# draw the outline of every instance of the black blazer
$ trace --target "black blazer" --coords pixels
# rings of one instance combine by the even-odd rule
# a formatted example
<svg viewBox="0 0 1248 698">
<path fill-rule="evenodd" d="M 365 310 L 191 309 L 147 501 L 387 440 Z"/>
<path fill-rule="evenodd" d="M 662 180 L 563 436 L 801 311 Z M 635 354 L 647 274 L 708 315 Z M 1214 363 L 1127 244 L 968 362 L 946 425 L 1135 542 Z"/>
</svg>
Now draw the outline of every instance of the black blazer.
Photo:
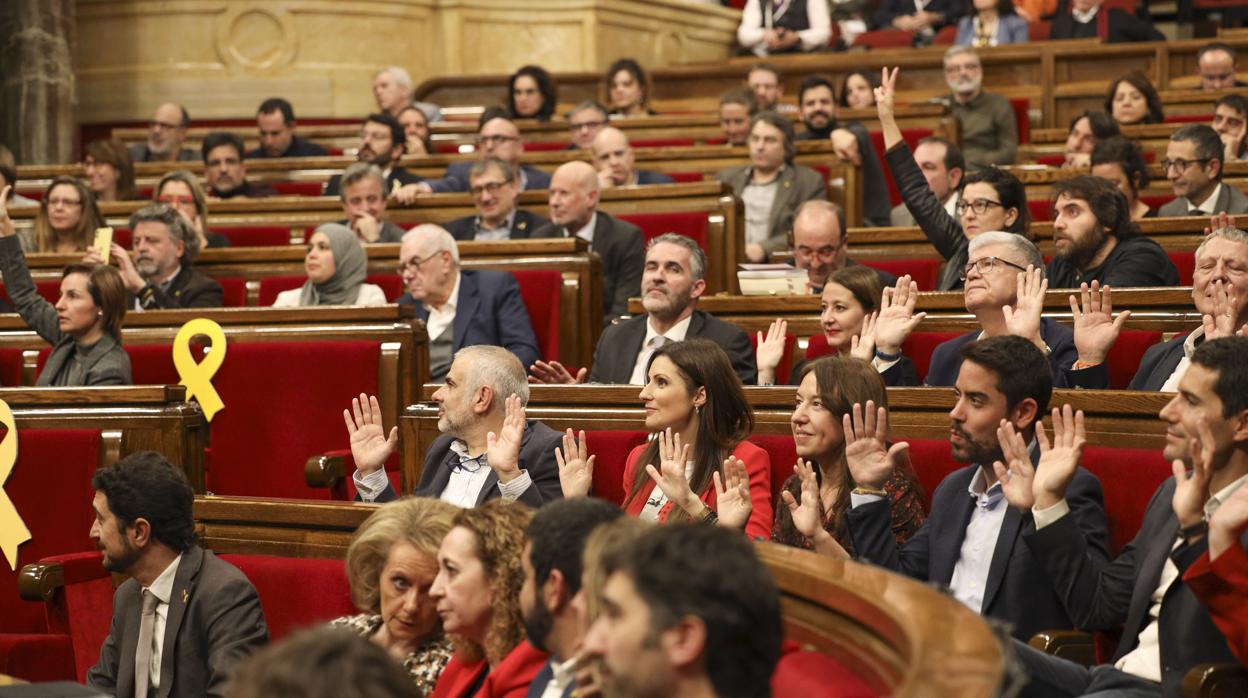
<svg viewBox="0 0 1248 698">
<path fill-rule="evenodd" d="M 536 420 L 528 420 L 522 439 L 518 467 L 528 471 L 532 484 L 517 500 L 535 508 L 563 497 L 554 450 L 562 445 L 563 434 Z M 444 433 L 433 442 L 426 456 L 420 482 L 412 494 L 421 497 L 440 497 L 448 483 L 452 469 L 458 462 L 458 456 L 449 448 L 454 438 Z M 477 505 L 501 496 L 497 476 L 492 470 L 478 496 Z M 395 500 L 397 496 L 392 487 L 388 484 L 374 501 L 381 503 Z M 358 493 L 355 501 L 361 501 Z"/>
<path fill-rule="evenodd" d="M 198 308 L 221 307 L 223 302 L 223 288 L 217 281 L 187 266 L 183 266 L 166 290 L 162 290 L 156 285 L 149 283 L 136 295 L 131 295 L 128 307 L 133 308 L 133 300 L 137 299 L 141 307 L 147 310 L 154 309 Z"/>
<path fill-rule="evenodd" d="M 429 185 L 434 193 L 459 192 L 469 192 L 469 173 L 474 161 L 462 161 L 449 164 L 442 178 L 428 180 Z M 530 165 L 520 165 L 524 175 L 524 191 L 549 189 L 552 176 Z"/>
<path fill-rule="evenodd" d="M 517 209 L 513 221 L 510 234 L 510 239 L 521 239 L 528 238 L 535 231 L 548 224 L 548 220 L 523 209 Z M 458 241 L 470 241 L 475 239 L 476 233 L 476 216 L 467 216 L 445 223 L 444 228 Z"/>
<path fill-rule="evenodd" d="M 604 325 L 614 318 L 628 314 L 628 298 L 640 295 L 641 281 L 645 257 L 642 232 L 636 225 L 618 219 L 599 209 L 590 250 L 597 253 L 602 258 Z M 569 230 L 552 222 L 532 233 L 532 238 L 569 237 Z"/>
<path fill-rule="evenodd" d="M 1049 318 L 1041 318 L 1041 337 L 1050 348 L 1049 361 L 1053 374 L 1055 388 L 1091 387 L 1083 382 L 1083 378 L 1092 379 L 1088 371 L 1075 371 L 1071 368 L 1078 358 L 1078 354 L 1071 329 Z M 960 351 L 963 346 L 975 340 L 981 331 L 976 330 L 938 345 L 931 355 L 925 386 L 954 386 L 962 361 Z"/>
<path fill-rule="evenodd" d="M 278 156 L 269 156 L 262 146 L 246 153 L 246 159 L 262 159 L 278 157 L 282 158 L 327 156 L 328 152 L 326 148 L 320 145 L 295 136 L 287 150 Z"/>
<path fill-rule="evenodd" d="M 1107 12 L 1107 35 L 1104 40 L 1108 43 L 1147 41 L 1164 41 L 1165 37 L 1149 23 L 1119 8 L 1101 9 L 1091 22 L 1085 24 L 1077 23 L 1071 13 L 1062 11 L 1059 6 L 1058 14 L 1052 19 L 1050 39 L 1097 38 L 1097 23 L 1102 19 L 1101 14 Z"/>
<path fill-rule="evenodd" d="M 603 331 L 595 349 L 593 362 L 588 379 L 592 383 L 617 384 L 628 384 L 646 335 L 648 315 L 639 315 L 608 326 Z M 701 310 L 694 310 L 686 336 L 687 339 L 702 338 L 712 340 L 721 346 L 728 355 L 735 371 L 746 385 L 757 384 L 757 370 L 754 350 L 745 332 L 733 325 L 718 319 Z"/>
<path fill-rule="evenodd" d="M 1217 629 L 1203 605 L 1181 579 L 1187 568 L 1207 551 L 1207 538 L 1172 549 L 1178 536 L 1178 522 L 1171 505 L 1176 482 L 1171 477 L 1158 488 L 1149 504 L 1137 535 L 1112 562 L 1090 552 L 1069 515 L 1023 538 L 1057 588 L 1063 590 L 1064 603 L 1077 628 L 1085 630 L 1111 629 L 1123 624 L 1123 632 L 1113 663 L 1139 645 L 1139 635 L 1148 625 L 1152 594 L 1157 588 L 1166 558 L 1172 559 L 1180 574 L 1163 597 L 1159 620 L 1163 696 L 1178 696 L 1185 673 L 1197 664 L 1209 662 L 1236 662 L 1222 633 Z M 1243 534 L 1240 543 L 1248 541 L 1248 534 Z"/>
<path fill-rule="evenodd" d="M 967 489 L 980 465 L 971 465 L 947 475 L 933 494 L 930 514 L 918 532 L 899 549 L 891 525 L 890 502 L 886 499 L 856 507 L 845 513 L 849 532 L 860 558 L 923 581 L 949 585 L 958 562 L 967 527 L 976 504 Z M 1041 630 L 1074 627 L 1058 592 L 1062 585 L 1053 582 L 1027 545 L 1022 544 L 1023 537 L 1035 529 L 1031 513 L 1009 507 L 1003 517 L 984 592 L 982 614 L 1012 623 L 1014 636 L 1024 642 Z M 1089 555 L 1106 561 L 1108 536 L 1101 485 L 1095 476 L 1080 467 L 1068 489 L 1067 500 L 1071 508 L 1069 536 L 1084 540 Z M 1038 449 L 1034 449 L 1033 462 L 1038 458 Z M 1010 506 L 1003 500 L 997 506 Z"/>
<path fill-rule="evenodd" d="M 940 272 L 937 282 L 937 290 L 943 291 L 961 289 L 963 284 L 959 277 L 962 270 L 967 265 L 969 241 L 961 227 L 961 223 L 947 212 L 942 204 L 932 192 L 908 145 L 903 141 L 885 152 L 885 158 L 904 204 L 928 239 L 946 261 Z"/>
<path fill-rule="evenodd" d="M 420 175 L 411 172 L 400 166 L 393 167 L 386 178 L 383 195 L 388 196 L 396 181 L 400 186 L 425 181 Z M 324 196 L 339 196 L 341 192 L 341 174 L 334 174 L 325 187 Z"/>
</svg>

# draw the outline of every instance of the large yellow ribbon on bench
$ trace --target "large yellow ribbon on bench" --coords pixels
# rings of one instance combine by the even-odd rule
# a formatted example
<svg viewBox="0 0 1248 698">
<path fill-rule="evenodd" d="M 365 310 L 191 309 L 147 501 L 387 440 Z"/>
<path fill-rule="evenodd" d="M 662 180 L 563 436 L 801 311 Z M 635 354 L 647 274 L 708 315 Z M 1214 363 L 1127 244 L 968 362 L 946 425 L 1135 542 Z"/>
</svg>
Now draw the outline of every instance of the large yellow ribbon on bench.
<svg viewBox="0 0 1248 698">
<path fill-rule="evenodd" d="M 207 318 L 198 318 L 190 321 L 181 327 L 175 338 L 173 348 L 173 358 L 175 367 L 181 379 L 180 384 L 187 386 L 187 399 L 196 398 L 204 412 L 207 420 L 211 421 L 216 413 L 225 407 L 210 380 L 220 368 L 225 358 L 227 345 L 225 334 L 219 324 Z M 204 335 L 211 341 L 204 359 L 201 363 L 195 362 L 190 350 L 190 340 L 197 335 Z"/>
<path fill-rule="evenodd" d="M 4 401 L 0 399 L 0 423 L 8 429 L 0 445 L 0 549 L 4 554 L 13 570 L 17 569 L 18 546 L 31 539 L 31 533 L 22 520 L 13 503 L 3 489 L 3 485 L 12 471 L 16 463 L 18 436 L 14 418 L 11 409 Z"/>
</svg>

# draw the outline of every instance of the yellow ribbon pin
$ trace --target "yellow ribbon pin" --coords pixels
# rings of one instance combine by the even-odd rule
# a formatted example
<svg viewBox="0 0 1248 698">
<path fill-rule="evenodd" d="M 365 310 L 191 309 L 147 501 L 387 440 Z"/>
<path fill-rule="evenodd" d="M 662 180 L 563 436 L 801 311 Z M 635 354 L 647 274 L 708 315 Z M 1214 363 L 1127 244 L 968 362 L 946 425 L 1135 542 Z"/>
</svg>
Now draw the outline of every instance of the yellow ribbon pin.
<svg viewBox="0 0 1248 698">
<path fill-rule="evenodd" d="M 227 344 L 225 335 L 219 323 L 206 318 L 198 318 L 188 322 L 181 327 L 175 338 L 173 348 L 173 358 L 175 367 L 181 379 L 180 384 L 187 387 L 187 399 L 197 399 L 208 421 L 212 420 L 215 414 L 225 406 L 210 380 L 220 368 L 225 358 Z M 210 340 L 209 349 L 202 363 L 197 363 L 190 352 L 190 340 L 197 335 L 204 335 Z"/>
<path fill-rule="evenodd" d="M 31 533 L 22 520 L 13 503 L 2 488 L 16 463 L 18 437 L 14 418 L 10 408 L 4 401 L 0 399 L 0 421 L 8 430 L 0 444 L 0 549 L 4 554 L 13 570 L 17 569 L 18 546 L 31 539 Z"/>
</svg>

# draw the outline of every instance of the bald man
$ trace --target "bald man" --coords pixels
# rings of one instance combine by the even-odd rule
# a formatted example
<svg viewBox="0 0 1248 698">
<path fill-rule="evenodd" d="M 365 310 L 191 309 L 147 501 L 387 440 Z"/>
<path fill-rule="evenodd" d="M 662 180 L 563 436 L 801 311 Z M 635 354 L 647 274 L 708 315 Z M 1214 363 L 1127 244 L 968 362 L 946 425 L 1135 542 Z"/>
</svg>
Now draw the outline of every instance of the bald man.
<svg viewBox="0 0 1248 698">
<path fill-rule="evenodd" d="M 598 173 L 599 187 L 605 189 L 619 186 L 638 185 L 670 184 L 674 181 L 665 174 L 644 170 L 636 170 L 634 152 L 625 133 L 619 129 L 612 127 L 604 127 L 593 139 L 591 149 L 594 166 Z"/>
<path fill-rule="evenodd" d="M 199 156 L 195 151 L 182 147 L 189 124 L 189 115 L 184 107 L 175 103 L 164 103 L 157 107 L 149 127 L 149 134 L 147 143 L 130 147 L 130 154 L 133 162 L 188 161 L 198 160 Z"/>
<path fill-rule="evenodd" d="M 644 261 L 643 236 L 639 228 L 597 209 L 599 198 L 599 180 L 593 166 L 581 161 L 573 161 L 560 166 L 551 178 L 549 199 L 551 223 L 534 232 L 532 237 L 579 237 L 589 242 L 591 251 L 597 252 L 602 259 L 604 324 L 619 316 L 626 315 L 628 298 L 639 295 Z"/>
</svg>

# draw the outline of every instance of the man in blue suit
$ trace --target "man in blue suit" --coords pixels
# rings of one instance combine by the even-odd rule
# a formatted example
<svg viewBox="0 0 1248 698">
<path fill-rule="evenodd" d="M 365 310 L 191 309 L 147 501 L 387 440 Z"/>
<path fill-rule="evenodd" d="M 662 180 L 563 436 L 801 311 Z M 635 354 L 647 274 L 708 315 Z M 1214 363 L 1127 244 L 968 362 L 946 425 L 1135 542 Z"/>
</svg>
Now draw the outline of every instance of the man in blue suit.
<svg viewBox="0 0 1248 698">
<path fill-rule="evenodd" d="M 483 344 L 500 346 L 512 352 L 527 367 L 540 358 L 535 335 L 516 280 L 510 273 L 482 270 L 464 270 L 460 268 L 457 245 L 452 235 L 438 225 L 426 224 L 415 227 L 403 236 L 400 249 L 400 272 L 407 291 L 399 300 L 399 304 L 416 306 L 417 316 L 425 322 L 429 339 L 430 381 L 438 382 L 445 378 L 450 367 L 452 355 L 464 347 Z"/>
<path fill-rule="evenodd" d="M 496 157 L 518 169 L 522 191 L 549 189 L 551 175 L 528 165 L 522 165 L 519 161 L 524 149 L 520 133 L 506 111 L 501 108 L 490 108 L 483 113 L 479 123 L 477 142 L 477 152 L 480 158 Z M 412 204 L 419 196 L 430 193 L 469 192 L 469 173 L 474 161 L 462 161 L 449 164 L 442 178 L 429 180 L 403 187 L 394 194 L 399 203 Z"/>
</svg>

